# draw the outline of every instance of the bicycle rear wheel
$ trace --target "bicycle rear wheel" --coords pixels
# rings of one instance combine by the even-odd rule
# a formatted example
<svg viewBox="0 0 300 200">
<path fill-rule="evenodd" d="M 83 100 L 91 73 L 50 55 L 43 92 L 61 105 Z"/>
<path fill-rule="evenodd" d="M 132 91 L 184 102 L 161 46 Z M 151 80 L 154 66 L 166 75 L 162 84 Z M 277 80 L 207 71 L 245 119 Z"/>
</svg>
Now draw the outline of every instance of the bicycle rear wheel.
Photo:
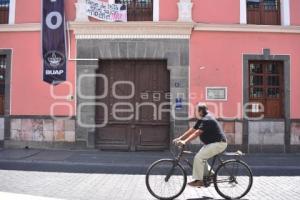
<svg viewBox="0 0 300 200">
<path fill-rule="evenodd" d="M 146 185 L 149 192 L 156 198 L 165 200 L 169 199 L 173 199 L 177 197 L 184 191 L 186 184 L 187 180 L 187 176 L 185 171 L 179 163 L 174 160 L 170 159 L 163 159 L 155 162 L 148 168 L 146 176 Z"/>
<path fill-rule="evenodd" d="M 237 199 L 241 198 L 247 194 L 251 188 L 252 187 L 253 177 L 252 173 L 250 169 L 247 164 L 239 160 L 228 160 L 219 166 L 216 171 L 214 179 L 214 186 L 219 195 L 226 199 Z"/>
</svg>

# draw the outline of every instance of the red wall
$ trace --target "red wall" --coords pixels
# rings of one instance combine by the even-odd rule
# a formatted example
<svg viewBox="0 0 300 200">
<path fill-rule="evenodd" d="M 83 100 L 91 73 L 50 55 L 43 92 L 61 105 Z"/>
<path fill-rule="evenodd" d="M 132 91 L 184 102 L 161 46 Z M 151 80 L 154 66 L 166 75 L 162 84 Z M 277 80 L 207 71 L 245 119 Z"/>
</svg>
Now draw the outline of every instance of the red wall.
<svg viewBox="0 0 300 200">
<path fill-rule="evenodd" d="M 190 56 L 190 78 L 191 84 L 190 91 L 195 93 L 199 96 L 195 99 L 191 100 L 192 104 L 205 99 L 205 92 L 204 90 L 206 86 L 228 86 L 228 101 L 223 102 L 225 115 L 229 117 L 237 115 L 237 103 L 242 101 L 242 54 L 245 53 L 261 54 L 263 48 L 270 48 L 272 54 L 287 54 L 291 55 L 291 95 L 291 118 L 300 118 L 300 107 L 296 104 L 300 97 L 300 91 L 297 84 L 298 79 L 296 74 L 300 74 L 300 36 L 291 34 L 251 33 L 209 32 L 193 32 L 191 39 Z M 50 85 L 42 81 L 42 64 L 41 59 L 36 59 L 41 57 L 41 53 L 40 32 L 23 32 L 3 33 L 0 33 L 0 48 L 9 48 L 13 49 L 12 61 L 11 100 L 11 115 L 46 115 L 50 114 L 50 107 L 53 103 L 62 102 L 61 100 L 53 99 L 50 94 Z M 239 19 L 239 5 L 238 0 L 194 0 L 193 15 L 194 20 L 198 22 L 213 23 L 238 23 Z M 31 0 L 31 5 L 26 1 L 19 0 L 16 5 L 16 23 L 29 23 L 40 22 L 41 16 L 41 0 Z M 178 0 L 160 0 L 160 20 L 164 21 L 177 20 L 177 4 Z M 300 12 L 297 11 L 300 6 L 300 1 L 296 0 L 291 0 L 291 23 L 294 25 L 300 25 Z M 69 20 L 74 20 L 75 16 L 75 4 L 76 0 L 66 0 L 66 15 Z M 68 61 L 68 80 L 75 86 L 75 61 Z M 55 93 L 67 94 L 68 88 L 62 85 L 55 86 Z M 76 56 L 75 49 L 75 38 L 71 33 L 72 57 Z M 55 112 L 56 115 L 67 115 L 68 109 L 62 107 Z M 62 100 L 73 106 L 72 114 L 75 114 L 75 101 Z M 75 91 L 73 87 L 73 95 L 75 95 Z"/>
<path fill-rule="evenodd" d="M 239 0 L 193 0 L 194 5 L 193 6 L 193 19 L 195 22 L 210 23 L 217 23 L 232 24 L 239 23 L 240 19 L 240 7 Z"/>
<path fill-rule="evenodd" d="M 192 0 L 193 4 L 192 17 L 195 22 L 210 23 L 239 23 L 239 19 L 240 19 L 239 15 L 240 9 L 239 0 Z M 176 21 L 178 17 L 178 9 L 177 4 L 178 0 L 160 0 L 160 21 Z"/>
<path fill-rule="evenodd" d="M 225 117 L 234 117 L 238 112 L 238 103 L 242 103 L 243 92 L 242 87 L 243 82 L 242 79 L 243 54 L 262 54 L 263 48 L 270 48 L 272 54 L 282 54 L 291 56 L 291 118 L 300 118 L 300 108 L 299 104 L 300 94 L 299 86 L 300 62 L 300 58 L 299 54 L 300 50 L 300 36 L 293 34 L 252 33 L 209 32 L 196 32 L 192 34 L 190 52 L 190 93 L 196 93 L 198 97 L 191 100 L 191 103 L 195 104 L 200 101 L 205 101 L 205 87 L 210 86 L 223 86 L 228 87 L 228 101 L 215 103 L 223 104 Z"/>
<path fill-rule="evenodd" d="M 239 0 L 192 0 L 193 4 L 193 19 L 195 22 L 210 23 L 239 23 L 240 13 Z M 25 0 L 23 1 L 16 1 L 16 23 L 33 23 L 41 21 L 41 0 L 30 0 L 30 4 Z M 178 17 L 178 11 L 177 4 L 178 0 L 160 0 L 160 21 L 176 21 Z M 291 12 L 291 25 L 300 25 L 300 0 L 290 0 Z M 75 18 L 76 9 L 75 11 L 75 3 L 78 0 L 66 0 L 65 3 L 67 20 L 73 21 Z"/>
<path fill-rule="evenodd" d="M 75 101 L 63 100 L 59 100 L 52 97 L 51 94 L 50 85 L 42 80 L 42 68 L 40 34 L 39 32 L 15 32 L 11 33 L 0 33 L 0 48 L 9 49 L 13 50 L 12 56 L 11 83 L 11 115 L 50 115 L 50 108 L 53 103 L 60 103 L 62 102 L 71 105 L 71 115 L 75 115 Z M 73 86 L 75 83 L 75 62 L 68 62 L 67 69 L 67 79 Z M 54 94 L 64 96 L 70 94 L 68 89 L 70 88 L 62 84 L 54 87 Z M 54 115 L 68 115 L 69 111 L 69 108 L 65 106 L 59 106 L 54 109 Z M 75 96 L 75 91 L 73 87 L 71 94 Z M 72 38 L 73 45 L 75 39 Z"/>
<path fill-rule="evenodd" d="M 290 0 L 290 7 L 291 21 L 291 25 L 296 25 L 300 26 L 300 0 Z"/>
<path fill-rule="evenodd" d="M 178 0 L 160 0 L 160 6 L 159 4 L 160 10 L 160 15 L 159 17 L 160 21 L 176 21 L 178 17 L 178 9 L 177 4 Z"/>
<path fill-rule="evenodd" d="M 16 12 L 15 23 L 32 23 L 41 22 L 41 4 L 42 0 L 30 0 L 29 4 L 28 1 L 24 0 L 16 0 Z M 65 8 L 66 16 L 67 20 L 69 20 L 73 21 L 75 18 L 75 5 L 74 3 L 78 1 L 76 0 L 66 0 L 65 3 Z"/>
<path fill-rule="evenodd" d="M 64 103 L 70 105 L 71 109 L 66 106 L 61 106 L 55 107 L 54 112 L 55 115 L 75 115 L 76 111 L 75 100 L 60 100 L 56 99 L 51 96 L 51 86 L 48 84 L 42 81 L 41 39 L 40 32 L 14 32 L 12 33 L 0 33 L 0 48 L 8 48 L 13 50 L 12 58 L 11 81 L 11 115 L 49 115 L 51 106 L 54 103 Z M 31 0 L 29 5 L 28 1 L 16 1 L 16 14 L 15 23 L 41 23 L 41 0 Z M 75 20 L 75 4 L 76 0 L 67 0 L 65 3 L 67 20 Z M 61 84 L 54 87 L 54 93 L 57 95 L 75 95 L 75 88 L 71 88 L 71 93 L 67 85 Z M 67 82 L 70 82 L 74 87 L 75 83 L 75 61 L 69 61 L 67 65 Z M 73 34 L 71 34 L 71 43 L 72 51 L 71 56 L 75 55 L 75 39 Z"/>
</svg>

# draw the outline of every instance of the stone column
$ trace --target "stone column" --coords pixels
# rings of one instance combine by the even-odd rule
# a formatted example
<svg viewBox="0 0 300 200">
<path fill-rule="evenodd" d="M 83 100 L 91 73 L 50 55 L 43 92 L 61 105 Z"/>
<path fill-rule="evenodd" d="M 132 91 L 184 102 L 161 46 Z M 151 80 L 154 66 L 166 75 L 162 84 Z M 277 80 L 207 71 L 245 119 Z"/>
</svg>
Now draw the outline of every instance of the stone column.
<svg viewBox="0 0 300 200">
<path fill-rule="evenodd" d="M 245 0 L 240 0 L 240 24 L 247 24 L 247 1 Z"/>
<path fill-rule="evenodd" d="M 85 0 L 77 0 L 77 3 L 75 3 L 76 9 L 76 17 L 75 21 L 80 22 L 84 22 L 89 21 L 88 17 L 86 13 L 86 5 Z"/>
<path fill-rule="evenodd" d="M 177 3 L 178 7 L 178 20 L 176 21 L 183 22 L 190 22 L 194 21 L 192 19 L 192 12 L 193 2 L 192 4 L 191 0 L 181 0 Z"/>
</svg>

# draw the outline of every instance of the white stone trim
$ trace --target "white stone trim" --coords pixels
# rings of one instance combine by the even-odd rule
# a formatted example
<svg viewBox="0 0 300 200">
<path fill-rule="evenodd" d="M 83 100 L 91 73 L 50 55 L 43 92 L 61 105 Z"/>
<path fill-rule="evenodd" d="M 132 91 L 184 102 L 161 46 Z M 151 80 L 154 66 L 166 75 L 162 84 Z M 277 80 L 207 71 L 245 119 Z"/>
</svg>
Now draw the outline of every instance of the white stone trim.
<svg viewBox="0 0 300 200">
<path fill-rule="evenodd" d="M 88 17 L 86 13 L 86 4 L 85 0 L 77 0 L 77 3 L 75 3 L 76 11 L 76 16 L 75 21 L 80 22 L 85 22 L 89 21 Z"/>
<path fill-rule="evenodd" d="M 160 0 L 153 0 L 153 20 L 154 22 L 158 22 L 159 21 L 159 17 L 160 7 L 159 9 L 160 5 Z"/>
<path fill-rule="evenodd" d="M 135 34 L 127 35 L 114 35 L 106 34 L 104 35 L 100 34 L 96 35 L 92 34 L 79 34 L 74 37 L 77 39 L 189 39 L 190 37 L 190 35 L 133 35 Z"/>
<path fill-rule="evenodd" d="M 224 86 L 208 86 L 210 87 L 205 87 L 205 92 L 206 90 L 205 95 L 206 102 L 207 101 L 227 101 L 228 99 L 228 87 Z M 225 98 L 221 99 L 217 99 L 211 98 L 208 97 L 208 90 L 211 89 L 224 89 L 225 93 Z"/>
<path fill-rule="evenodd" d="M 177 3 L 178 9 L 178 20 L 176 21 L 183 22 L 190 22 L 194 21 L 192 19 L 192 12 L 193 2 L 192 4 L 191 0 L 181 0 Z"/>
<path fill-rule="evenodd" d="M 0 32 L 16 32 L 20 31 L 24 32 L 35 31 L 40 31 L 41 29 L 41 24 L 39 23 L 23 23 L 21 24 L 0 24 Z"/>
<path fill-rule="evenodd" d="M 193 23 L 189 23 L 167 22 L 129 22 L 125 23 L 113 22 L 102 23 L 88 22 L 90 23 L 84 22 L 79 23 L 77 22 L 70 22 L 70 29 L 74 30 L 75 35 L 152 35 L 191 35 L 192 30 L 193 26 Z"/>
<path fill-rule="evenodd" d="M 110 4 L 114 4 L 115 2 L 115 0 L 108 0 L 109 5 Z"/>
<path fill-rule="evenodd" d="M 281 25 L 286 26 L 290 26 L 290 0 L 281 0 Z"/>
<path fill-rule="evenodd" d="M 300 34 L 300 26 L 288 26 L 266 25 L 256 25 L 248 24 L 244 25 L 238 24 L 215 24 L 193 23 L 167 22 L 142 22 L 112 23 L 81 22 L 69 22 L 69 29 L 74 31 L 76 35 L 144 35 L 151 35 L 149 36 L 158 35 L 173 35 L 181 36 L 191 35 L 193 31 L 232 32 L 264 32 L 273 33 Z M 21 24 L 0 24 L 0 32 L 20 32 L 41 31 L 41 23 L 23 23 Z"/>
<path fill-rule="evenodd" d="M 240 0 L 240 24 L 247 24 L 247 0 Z"/>
<path fill-rule="evenodd" d="M 222 32 L 255 32 L 262 33 L 260 32 L 276 33 L 287 33 L 299 34 L 300 32 L 300 26 L 287 26 L 267 25 L 256 25 L 248 24 L 244 25 L 238 24 L 203 24 L 199 23 L 195 25 L 193 30 L 196 31 L 203 31 Z"/>
<path fill-rule="evenodd" d="M 10 0 L 9 9 L 9 24 L 15 24 L 15 20 L 16 8 L 16 0 Z"/>
</svg>

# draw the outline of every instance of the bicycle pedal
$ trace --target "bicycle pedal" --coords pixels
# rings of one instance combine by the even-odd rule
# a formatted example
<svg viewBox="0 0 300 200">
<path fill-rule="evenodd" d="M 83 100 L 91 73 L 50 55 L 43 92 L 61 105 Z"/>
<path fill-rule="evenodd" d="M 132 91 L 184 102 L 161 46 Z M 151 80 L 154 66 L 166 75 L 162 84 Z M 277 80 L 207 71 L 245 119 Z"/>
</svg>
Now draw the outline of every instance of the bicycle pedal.
<svg viewBox="0 0 300 200">
<path fill-rule="evenodd" d="M 206 188 L 210 186 L 212 184 L 210 183 L 204 183 L 204 187 Z"/>
<path fill-rule="evenodd" d="M 183 151 L 184 154 L 193 154 L 193 152 L 189 151 Z"/>
</svg>

